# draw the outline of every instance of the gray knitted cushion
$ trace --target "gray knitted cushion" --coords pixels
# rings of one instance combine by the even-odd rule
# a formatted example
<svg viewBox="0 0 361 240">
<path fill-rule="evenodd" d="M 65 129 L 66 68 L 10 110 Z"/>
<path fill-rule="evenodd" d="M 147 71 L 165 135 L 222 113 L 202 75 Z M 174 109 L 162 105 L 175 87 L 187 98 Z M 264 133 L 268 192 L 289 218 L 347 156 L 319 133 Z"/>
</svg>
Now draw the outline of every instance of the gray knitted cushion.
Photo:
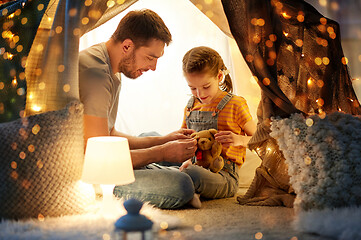
<svg viewBox="0 0 361 240">
<path fill-rule="evenodd" d="M 272 131 L 271 136 L 276 139 L 285 157 L 290 177 L 290 181 L 297 195 L 294 206 L 302 210 L 321 209 L 335 208 L 361 205 L 361 119 L 352 115 L 336 112 L 321 118 L 316 115 L 305 119 L 301 114 L 294 114 L 289 119 L 273 120 L 271 128 Z"/>
<path fill-rule="evenodd" d="M 68 104 L 65 109 L 44 113 L 23 118 L 10 122 L 0 124 L 0 218 L 8 218 L 15 219 L 32 217 L 55 216 L 84 213 L 94 200 L 94 193 L 82 189 L 83 184 L 79 181 L 83 165 L 84 153 L 83 130 L 83 106 L 78 100 Z"/>
</svg>

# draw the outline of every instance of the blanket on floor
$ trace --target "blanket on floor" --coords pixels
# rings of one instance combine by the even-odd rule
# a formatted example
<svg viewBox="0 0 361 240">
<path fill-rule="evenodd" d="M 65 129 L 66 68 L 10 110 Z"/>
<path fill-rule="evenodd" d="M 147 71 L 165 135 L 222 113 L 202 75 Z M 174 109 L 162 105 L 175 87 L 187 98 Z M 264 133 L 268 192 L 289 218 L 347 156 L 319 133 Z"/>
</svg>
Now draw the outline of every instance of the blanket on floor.
<svg viewBox="0 0 361 240">
<path fill-rule="evenodd" d="M 17 221 L 13 220 L 4 220 L 0 221 L 0 239 L 13 240 L 28 240 L 49 239 L 54 240 L 77 239 L 97 240 L 102 239 L 120 239 L 115 235 L 120 234 L 115 231 L 114 226 L 115 221 L 120 217 L 126 214 L 126 210 L 124 209 L 122 200 L 115 200 L 111 203 L 113 211 L 109 212 L 101 207 L 101 203 L 97 203 L 94 207 L 93 211 L 85 214 L 56 217 L 30 218 Z M 142 214 L 153 221 L 153 226 L 152 231 L 146 233 L 149 234 L 155 234 L 163 229 L 172 229 L 178 227 L 181 221 L 178 217 L 169 215 L 162 212 L 160 209 L 156 208 L 149 204 L 145 203 L 140 212 Z"/>
</svg>

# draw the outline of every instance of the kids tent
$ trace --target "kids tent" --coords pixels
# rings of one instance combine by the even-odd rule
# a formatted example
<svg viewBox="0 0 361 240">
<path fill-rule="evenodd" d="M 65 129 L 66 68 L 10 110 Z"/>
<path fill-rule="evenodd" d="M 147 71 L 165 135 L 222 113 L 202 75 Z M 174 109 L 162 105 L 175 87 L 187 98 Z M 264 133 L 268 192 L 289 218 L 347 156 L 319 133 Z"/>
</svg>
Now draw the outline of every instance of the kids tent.
<svg viewBox="0 0 361 240">
<path fill-rule="evenodd" d="M 81 193 L 77 184 L 81 174 L 83 149 L 82 130 L 82 106 L 79 100 L 77 72 L 77 59 L 79 47 L 79 37 L 105 22 L 135 2 L 122 0 L 50 1 L 29 1 L 23 0 L 6 2 L 1 5 L 1 21 L 3 28 L 0 50 L 0 101 L 1 139 L 0 150 L 4 159 L 1 163 L 0 216 L 8 218 L 36 217 L 40 214 L 46 216 L 58 216 L 64 214 L 72 214 L 86 211 L 87 197 Z M 328 120 L 323 114 L 341 111 L 347 114 L 357 115 L 361 112 L 358 100 L 353 89 L 340 42 L 339 27 L 337 23 L 324 17 L 310 5 L 303 1 L 275 0 L 270 1 L 252 0 L 247 1 L 223 0 L 221 8 L 227 18 L 228 24 L 224 21 L 214 21 L 226 34 L 234 38 L 244 58 L 261 89 L 262 95 L 258 113 L 258 129 L 250 144 L 250 148 L 256 149 L 263 161 L 251 187 L 245 197 L 240 197 L 239 202 L 243 204 L 254 202 L 260 205 L 279 205 L 293 203 L 294 191 L 290 186 L 287 164 L 275 141 L 276 136 L 272 137 L 270 122 L 277 118 L 286 119 L 296 114 L 307 117 L 313 115 Z M 259 198 L 263 188 L 267 184 L 277 188 L 276 194 L 283 196 L 288 200 L 273 198 L 272 194 L 265 198 Z M 353 175 L 352 181 L 356 181 L 356 185 L 360 185 L 360 177 Z M 50 185 L 56 192 L 43 194 Z M 352 204 L 359 205 L 361 200 L 357 195 Z M 47 204 L 38 204 L 40 200 L 47 199 Z M 347 202 L 342 200 L 343 206 L 347 206 Z M 63 186 L 65 177 L 69 178 Z M 201 1 L 192 1 L 195 5 Z M 272 152 L 266 152 L 271 146 Z M 295 177 L 294 183 L 300 183 Z"/>
</svg>

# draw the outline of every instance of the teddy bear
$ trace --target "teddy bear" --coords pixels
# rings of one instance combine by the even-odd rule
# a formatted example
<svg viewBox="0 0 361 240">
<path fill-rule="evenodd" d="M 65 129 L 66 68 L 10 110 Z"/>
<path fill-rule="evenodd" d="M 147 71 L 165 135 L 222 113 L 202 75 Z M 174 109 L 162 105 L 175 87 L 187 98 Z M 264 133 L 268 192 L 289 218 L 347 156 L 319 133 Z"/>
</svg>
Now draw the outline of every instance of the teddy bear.
<svg viewBox="0 0 361 240">
<path fill-rule="evenodd" d="M 224 161 L 221 155 L 222 147 L 220 143 L 215 140 L 214 136 L 218 131 L 215 129 L 210 129 L 208 130 L 204 130 L 191 134 L 191 138 L 192 137 L 197 140 L 196 160 L 195 164 L 203 167 L 210 170 L 215 173 L 219 172 L 224 166 Z"/>
</svg>

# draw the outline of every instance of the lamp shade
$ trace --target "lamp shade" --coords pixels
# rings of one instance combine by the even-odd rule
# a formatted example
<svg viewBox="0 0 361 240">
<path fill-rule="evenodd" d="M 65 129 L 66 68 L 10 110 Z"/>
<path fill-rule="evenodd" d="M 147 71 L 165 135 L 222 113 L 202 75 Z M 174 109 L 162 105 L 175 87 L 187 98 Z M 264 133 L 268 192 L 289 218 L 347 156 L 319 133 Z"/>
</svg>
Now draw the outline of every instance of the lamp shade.
<svg viewBox="0 0 361 240">
<path fill-rule="evenodd" d="M 85 182 L 93 184 L 101 184 L 122 185 L 131 183 L 135 181 L 130 152 L 127 138 L 111 136 L 104 136 L 102 137 L 93 137 L 88 139 L 86 148 L 82 179 Z"/>
</svg>

